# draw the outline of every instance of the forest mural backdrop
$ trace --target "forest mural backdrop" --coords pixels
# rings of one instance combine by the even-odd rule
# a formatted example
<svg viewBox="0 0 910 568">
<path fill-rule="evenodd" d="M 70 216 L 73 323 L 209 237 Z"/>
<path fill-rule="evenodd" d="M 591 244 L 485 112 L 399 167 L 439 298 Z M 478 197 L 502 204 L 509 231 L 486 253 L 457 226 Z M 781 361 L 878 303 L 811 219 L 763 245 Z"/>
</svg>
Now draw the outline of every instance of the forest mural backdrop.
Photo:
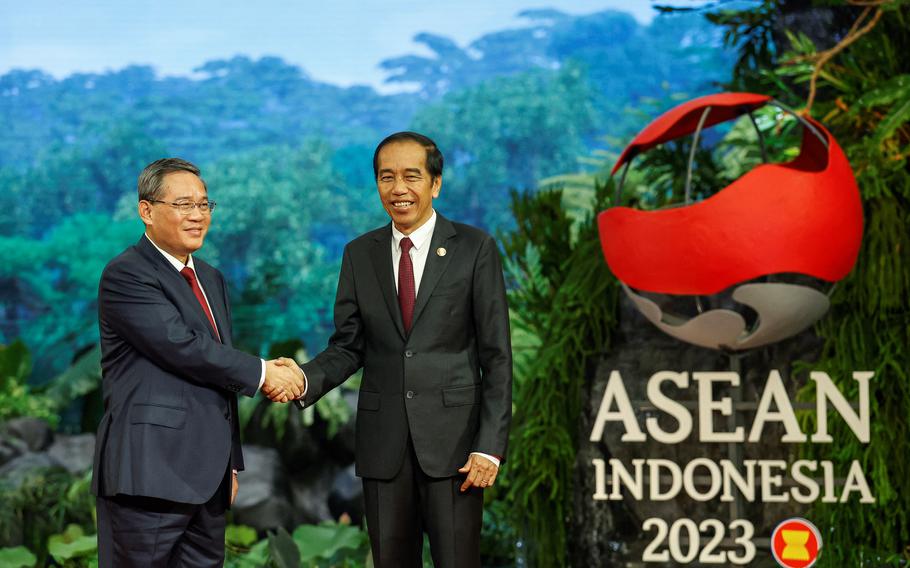
<svg viewBox="0 0 910 568">
<path fill-rule="evenodd" d="M 813 332 L 824 346 L 817 355 L 826 367 L 851 370 L 858 359 L 877 360 L 895 376 L 873 395 L 892 424 L 870 447 L 846 447 L 842 458 L 877 461 L 876 493 L 885 497 L 875 515 L 848 508 L 817 512 L 838 528 L 827 566 L 855 565 L 859 554 L 881 563 L 907 561 L 910 532 L 907 468 L 887 453 L 894 443 L 906 445 L 910 395 L 908 379 L 908 216 L 910 120 L 910 17 L 906 0 L 810 4 L 786 0 L 666 8 L 647 25 L 617 10 L 575 16 L 548 8 L 525 11 L 523 26 L 486 34 L 465 46 L 430 32 L 415 35 L 424 52 L 383 60 L 388 83 L 413 85 L 414 92 L 392 94 L 319 82 L 279 57 L 238 56 L 203 63 L 193 78 L 161 76 L 149 65 L 55 78 L 40 69 L 17 69 L 0 76 L 0 342 L 0 420 L 6 421 L 0 441 L 0 565 L 93 565 L 94 535 L 87 474 L 38 457 L 55 440 L 92 436 L 100 413 L 96 289 L 102 266 L 142 234 L 135 212 L 137 174 L 149 161 L 171 154 L 199 163 L 218 208 L 202 257 L 222 269 L 231 288 L 237 344 L 264 357 L 320 349 L 328 336 L 341 248 L 349 239 L 386 221 L 375 194 L 370 161 L 375 143 L 391 131 L 414 129 L 435 138 L 448 159 L 439 211 L 500 236 L 511 290 L 516 358 L 514 455 L 484 514 L 484 565 L 583 566 L 594 548 L 626 538 L 620 523 L 597 544 L 573 540 L 575 478 L 582 391 L 589 386 L 592 359 L 608 352 L 619 320 L 617 286 L 601 260 L 590 220 L 611 199 L 605 173 L 626 141 L 657 113 L 686 98 L 726 89 L 764 92 L 813 115 L 830 126 L 854 165 L 865 201 L 869 243 L 853 276 L 834 294 L 832 315 Z M 300 508 L 310 492 L 339 494 L 352 458 L 345 442 L 357 380 L 304 416 L 258 398 L 243 402 L 246 443 L 268 446 L 284 477 L 273 484 Z M 357 512 L 328 504 L 309 517 L 284 510 L 270 526 L 240 512 L 228 532 L 229 565 L 362 566 L 369 559 Z M 657 153 L 627 182 L 637 202 L 657 207 L 679 198 L 678 169 L 689 148 L 680 145 Z M 700 152 L 695 175 L 704 187 L 720 187 L 757 156 Z M 705 137 L 708 146 L 735 142 L 735 127 Z M 860 29 L 864 32 L 832 53 L 826 52 Z M 570 330 L 563 344 L 552 341 L 559 330 Z M 547 397 L 553 384 L 563 385 L 560 397 Z M 556 383 L 538 380 L 549 368 Z M 39 419 L 47 432 L 22 419 Z"/>
</svg>

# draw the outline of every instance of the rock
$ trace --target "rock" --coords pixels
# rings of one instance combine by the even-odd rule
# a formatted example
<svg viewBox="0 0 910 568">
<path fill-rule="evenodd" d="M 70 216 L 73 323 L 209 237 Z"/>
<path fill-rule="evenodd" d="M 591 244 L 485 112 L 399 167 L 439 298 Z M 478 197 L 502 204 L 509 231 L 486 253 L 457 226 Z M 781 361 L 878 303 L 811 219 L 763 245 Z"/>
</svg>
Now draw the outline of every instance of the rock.
<svg viewBox="0 0 910 568">
<path fill-rule="evenodd" d="M 91 433 L 69 436 L 64 435 L 58 436 L 47 452 L 53 460 L 73 474 L 80 474 L 90 469 L 93 462 L 95 443 L 95 435 Z"/>
<path fill-rule="evenodd" d="M 359 393 L 355 390 L 340 389 L 340 393 L 350 412 L 350 419 L 337 430 L 334 435 L 330 435 L 329 424 L 316 413 L 311 430 L 321 446 L 320 457 L 327 456 L 340 465 L 345 466 L 354 463 L 355 455 L 355 428 L 358 397 Z"/>
<path fill-rule="evenodd" d="M 17 457 L 27 452 L 28 448 L 27 444 L 22 440 L 11 436 L 5 433 L 0 433 L 0 467 Z"/>
<path fill-rule="evenodd" d="M 362 481 L 355 474 L 355 467 L 351 465 L 338 472 L 334 479 L 328 501 L 328 506 L 333 518 L 337 519 L 346 513 L 350 518 L 353 525 L 361 525 L 364 512 L 363 493 Z"/>
<path fill-rule="evenodd" d="M 335 477 L 341 468 L 328 460 L 311 464 L 310 468 L 303 473 L 295 475 L 291 482 L 294 507 L 294 519 L 296 524 L 305 523 L 317 523 L 328 520 L 335 520 L 328 503 L 328 497 L 332 489 Z"/>
<path fill-rule="evenodd" d="M 271 403 L 263 400 L 256 408 L 248 425 L 244 431 L 244 449 L 248 444 L 277 448 L 287 470 L 291 473 L 295 473 L 304 469 L 311 463 L 321 458 L 322 451 L 319 442 L 314 435 L 312 428 L 307 426 L 302 418 L 301 411 L 295 408 L 287 408 L 288 415 L 284 423 L 284 432 L 280 437 L 267 417 Z M 311 408 L 307 412 L 314 412 Z"/>
<path fill-rule="evenodd" d="M 29 476 L 37 470 L 43 470 L 61 467 L 45 453 L 33 453 L 29 452 L 17 457 L 0 467 L 0 479 L 3 479 L 4 485 L 13 489 L 18 489 Z"/>
<path fill-rule="evenodd" d="M 50 426 L 43 420 L 30 417 L 20 417 L 9 420 L 5 425 L 6 432 L 11 436 L 24 441 L 27 445 L 29 451 L 36 452 L 42 451 L 49 447 L 53 440 L 53 432 Z"/>
<path fill-rule="evenodd" d="M 280 455 L 276 449 L 246 444 L 243 449 L 245 469 L 237 474 L 240 487 L 236 500 L 232 508 L 234 523 L 248 525 L 260 531 L 273 530 L 280 526 L 287 527 L 291 526 L 293 519 L 292 505 L 289 499 L 291 491 Z"/>
</svg>

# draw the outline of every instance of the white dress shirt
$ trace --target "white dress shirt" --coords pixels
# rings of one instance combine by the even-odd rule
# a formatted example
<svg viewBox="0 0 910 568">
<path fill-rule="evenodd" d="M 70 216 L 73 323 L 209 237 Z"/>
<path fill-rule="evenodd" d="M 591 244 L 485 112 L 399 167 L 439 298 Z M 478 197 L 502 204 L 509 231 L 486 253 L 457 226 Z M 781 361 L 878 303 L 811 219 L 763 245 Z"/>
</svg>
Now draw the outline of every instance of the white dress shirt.
<svg viewBox="0 0 910 568">
<path fill-rule="evenodd" d="M 145 236 L 149 241 L 179 273 L 186 266 L 195 271 L 192 255 L 188 255 L 187 263 L 184 266 L 184 263 L 158 246 L 146 233 Z M 197 283 L 202 293 L 210 313 L 214 314 L 213 312 L 202 284 L 197 275 Z M 262 388 L 265 378 L 265 361 L 261 359 L 261 373 L 259 383 L 259 388 Z M 217 324 L 214 323 L 214 315 L 212 315 L 213 322 L 216 332 L 220 335 L 217 328 Z"/>
<path fill-rule="evenodd" d="M 403 238 L 409 237 L 413 245 L 409 252 L 412 262 L 415 284 L 415 298 L 418 294 L 423 272 L 425 267 L 437 218 L 435 210 L 433 210 L 430 218 L 422 225 L 416 229 L 409 235 L 402 234 L 392 223 L 392 235 L 391 250 L 395 284 L 397 293 L 398 284 L 399 262 L 402 254 L 400 243 Z M 498 467 L 501 463 L 497 457 L 479 452 L 472 452 L 472 455 L 479 455 L 493 462 Z"/>
</svg>

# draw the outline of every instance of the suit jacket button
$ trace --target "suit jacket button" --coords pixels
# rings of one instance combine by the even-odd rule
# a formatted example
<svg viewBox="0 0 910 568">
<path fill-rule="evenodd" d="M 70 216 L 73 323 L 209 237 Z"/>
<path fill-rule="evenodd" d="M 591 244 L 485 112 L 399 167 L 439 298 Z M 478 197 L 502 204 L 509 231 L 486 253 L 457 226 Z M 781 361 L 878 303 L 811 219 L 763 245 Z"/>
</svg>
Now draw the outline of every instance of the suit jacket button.
<svg viewBox="0 0 910 568">
<path fill-rule="evenodd" d="M 414 391 L 409 390 L 406 394 L 406 398 L 411 399 L 415 396 L 415 395 Z"/>
<path fill-rule="evenodd" d="M 414 353 L 414 352 L 410 350 L 406 350 L 408 351 L 405 351 L 405 357 L 408 358 L 409 358 L 413 357 Z"/>
</svg>

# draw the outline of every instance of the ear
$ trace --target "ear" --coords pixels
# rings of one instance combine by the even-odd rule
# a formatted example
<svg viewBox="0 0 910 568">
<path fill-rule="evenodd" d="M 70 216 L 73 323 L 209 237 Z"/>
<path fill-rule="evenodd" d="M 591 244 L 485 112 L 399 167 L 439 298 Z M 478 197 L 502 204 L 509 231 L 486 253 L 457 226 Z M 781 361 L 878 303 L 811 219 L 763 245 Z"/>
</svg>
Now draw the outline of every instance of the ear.
<svg viewBox="0 0 910 568">
<path fill-rule="evenodd" d="M 138 204 L 138 213 L 143 222 L 147 225 L 152 225 L 153 223 L 151 215 L 152 213 L 152 205 L 149 201 L 141 200 Z"/>
<path fill-rule="evenodd" d="M 442 176 L 438 176 L 433 179 L 432 185 L 432 198 L 436 198 L 439 196 L 442 183 Z"/>
</svg>

